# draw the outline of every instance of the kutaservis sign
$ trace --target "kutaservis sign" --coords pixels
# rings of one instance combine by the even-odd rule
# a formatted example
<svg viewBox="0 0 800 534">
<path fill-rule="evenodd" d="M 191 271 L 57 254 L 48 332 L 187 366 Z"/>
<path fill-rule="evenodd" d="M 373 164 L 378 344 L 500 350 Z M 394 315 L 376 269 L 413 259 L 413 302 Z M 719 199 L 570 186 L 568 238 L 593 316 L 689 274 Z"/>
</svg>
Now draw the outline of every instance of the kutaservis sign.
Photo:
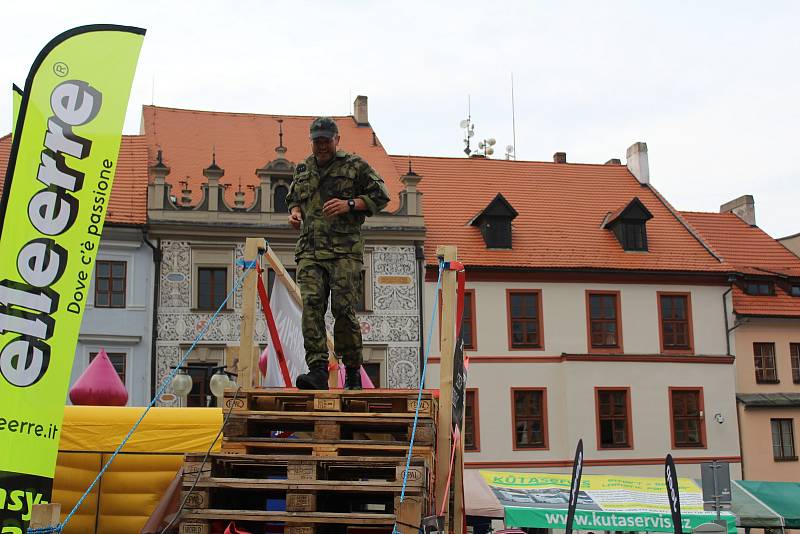
<svg viewBox="0 0 800 534">
<path fill-rule="evenodd" d="M 632 477 L 582 474 L 573 524 L 573 530 L 608 530 L 666 532 L 674 532 L 671 510 L 663 478 Z M 505 509 L 505 524 L 510 527 L 562 529 L 566 527 L 572 478 L 569 474 L 558 474 L 486 471 L 481 470 L 481 476 Z M 687 478 L 676 478 L 677 485 L 680 489 L 682 532 L 689 532 L 699 525 L 713 521 L 717 515 L 703 510 L 702 492 L 695 482 Z M 721 518 L 727 521 L 729 534 L 736 534 L 735 517 L 729 513 L 723 513 Z"/>
<path fill-rule="evenodd" d="M 83 311 L 116 169 L 123 124 L 135 69 L 145 32 L 139 28 L 111 25 L 77 27 L 56 37 L 39 54 L 32 66 L 22 94 L 0 209 L 0 451 L 0 534 L 23 533 L 33 505 L 50 499 L 65 400 Z"/>
</svg>

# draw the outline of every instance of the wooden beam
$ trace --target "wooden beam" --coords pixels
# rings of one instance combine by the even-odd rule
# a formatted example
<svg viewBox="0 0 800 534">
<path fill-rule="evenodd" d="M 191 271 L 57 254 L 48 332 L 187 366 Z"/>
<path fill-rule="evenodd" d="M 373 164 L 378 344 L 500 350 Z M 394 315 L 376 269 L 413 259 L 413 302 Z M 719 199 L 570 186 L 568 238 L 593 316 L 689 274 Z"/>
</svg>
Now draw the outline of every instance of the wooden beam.
<svg viewBox="0 0 800 534">
<path fill-rule="evenodd" d="M 445 491 L 450 463 L 451 442 L 453 379 L 453 355 L 455 344 L 455 335 L 456 309 L 455 305 L 456 291 L 456 270 L 445 270 L 442 274 L 442 299 L 440 341 L 440 394 L 437 444 L 435 499 L 436 514 L 440 512 L 443 501 L 445 505 L 445 532 L 449 532 L 449 519 L 450 515 L 449 496 Z M 443 258 L 445 262 L 457 261 L 457 246 L 437 246 L 437 257 Z M 438 300 L 438 294 L 431 297 Z"/>
<path fill-rule="evenodd" d="M 275 272 L 276 280 L 279 279 L 285 284 L 290 295 L 302 311 L 303 305 L 302 296 L 299 287 L 289 274 L 278 257 L 270 247 L 267 247 L 267 251 L 265 257 L 270 267 Z M 338 361 L 335 355 L 334 346 L 334 342 L 330 334 L 326 330 L 326 339 L 329 356 L 329 367 L 333 368 L 329 375 L 329 387 L 334 388 L 338 387 Z"/>
<path fill-rule="evenodd" d="M 60 522 L 60 515 L 61 507 L 60 503 L 49 503 L 47 504 L 34 504 L 31 509 L 31 516 L 29 524 L 29 529 L 37 528 L 38 529 L 58 526 Z"/>
<path fill-rule="evenodd" d="M 243 387 L 253 387 L 259 385 L 258 354 L 254 340 L 255 315 L 256 311 L 257 271 L 254 267 L 249 272 L 243 283 L 243 303 L 241 311 L 241 318 L 240 337 L 237 372 L 239 384 Z M 247 238 L 245 243 L 244 262 L 258 261 L 258 250 L 267 248 L 264 238 Z"/>
</svg>

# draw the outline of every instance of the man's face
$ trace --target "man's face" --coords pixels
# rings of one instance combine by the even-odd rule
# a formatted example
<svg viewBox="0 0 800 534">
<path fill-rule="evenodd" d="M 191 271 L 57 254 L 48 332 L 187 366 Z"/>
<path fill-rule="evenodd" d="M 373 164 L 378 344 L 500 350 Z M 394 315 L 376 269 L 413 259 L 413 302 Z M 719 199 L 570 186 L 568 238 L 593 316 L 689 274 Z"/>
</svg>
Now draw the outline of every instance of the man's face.
<svg viewBox="0 0 800 534">
<path fill-rule="evenodd" d="M 319 165 L 324 165 L 331 161 L 334 158 L 339 139 L 338 135 L 332 138 L 324 137 L 319 137 L 312 140 L 312 151 Z"/>
</svg>

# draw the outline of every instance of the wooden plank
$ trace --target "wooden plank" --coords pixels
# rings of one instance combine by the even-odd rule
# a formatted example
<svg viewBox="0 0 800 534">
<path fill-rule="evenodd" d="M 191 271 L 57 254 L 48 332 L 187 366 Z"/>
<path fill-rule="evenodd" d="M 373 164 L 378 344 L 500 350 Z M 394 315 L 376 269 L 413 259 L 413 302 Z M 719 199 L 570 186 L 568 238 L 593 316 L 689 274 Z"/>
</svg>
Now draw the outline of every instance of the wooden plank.
<svg viewBox="0 0 800 534">
<path fill-rule="evenodd" d="M 58 526 L 60 522 L 60 517 L 61 507 L 60 503 L 48 503 L 44 504 L 36 504 L 31 507 L 31 515 L 29 523 L 29 528 L 45 528 Z"/>
<path fill-rule="evenodd" d="M 419 531 L 419 527 L 422 518 L 423 504 L 423 498 L 419 495 L 410 495 L 406 494 L 402 502 L 397 495 L 395 504 L 397 527 L 398 531 L 402 534 L 417 534 Z"/>
<path fill-rule="evenodd" d="M 395 514 L 365 513 L 342 513 L 320 512 L 278 512 L 264 511 L 207 509 L 208 510 L 187 510 L 184 515 L 185 520 L 204 519 L 213 519 L 251 521 L 275 521 L 308 524 L 381 524 L 392 525 L 395 520 Z"/>
<path fill-rule="evenodd" d="M 192 479 L 184 480 L 183 484 L 186 489 L 195 486 L 193 493 L 202 493 L 205 488 L 223 488 L 265 490 L 341 491 L 355 492 L 400 492 L 402 488 L 402 479 L 394 481 L 364 480 L 360 481 L 308 480 L 304 481 L 276 479 L 244 478 L 232 478 L 214 477 L 199 480 L 195 483 Z M 187 503 L 187 507 L 194 508 L 208 508 L 208 496 L 199 495 L 190 499 L 195 504 L 191 506 Z M 423 487 L 416 485 L 408 485 L 406 489 L 409 493 L 418 494 Z"/>
<path fill-rule="evenodd" d="M 185 519 L 180 522 L 179 527 L 179 534 L 210 534 L 210 521 L 203 519 Z"/>
<path fill-rule="evenodd" d="M 258 356 L 254 341 L 255 316 L 256 310 L 257 272 L 255 267 L 248 272 L 243 284 L 243 302 L 241 310 L 241 320 L 238 368 L 237 366 L 238 382 L 245 388 L 260 385 L 258 365 L 257 367 Z M 258 254 L 259 248 L 266 249 L 266 241 L 262 238 L 247 238 L 245 243 L 244 262 L 259 261 Z"/>
<path fill-rule="evenodd" d="M 440 399 L 437 441 L 436 476 L 434 499 L 437 515 L 441 506 L 445 502 L 445 532 L 449 532 L 449 499 L 445 492 L 450 462 L 451 442 L 452 407 L 453 371 L 453 355 L 455 343 L 455 322 L 456 270 L 444 270 L 442 274 L 442 301 L 440 339 Z M 457 246 L 437 246 L 437 256 L 443 258 L 445 262 L 457 261 Z M 438 298 L 437 294 L 432 298 Z"/>
</svg>

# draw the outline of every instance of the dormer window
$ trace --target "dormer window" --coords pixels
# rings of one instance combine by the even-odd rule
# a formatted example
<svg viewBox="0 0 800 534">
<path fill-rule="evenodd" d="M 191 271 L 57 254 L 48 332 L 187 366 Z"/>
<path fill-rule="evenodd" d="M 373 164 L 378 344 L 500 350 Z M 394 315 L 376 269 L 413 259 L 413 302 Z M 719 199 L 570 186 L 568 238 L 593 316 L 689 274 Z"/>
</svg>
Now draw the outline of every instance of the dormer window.
<svg viewBox="0 0 800 534">
<path fill-rule="evenodd" d="M 479 227 L 487 248 L 494 249 L 512 249 L 512 221 L 518 214 L 517 212 L 499 192 L 494 199 L 488 204 L 486 208 L 476 215 L 468 224 Z"/>
<path fill-rule="evenodd" d="M 793 284 L 791 287 L 791 295 L 795 297 L 800 297 L 800 284 Z"/>
<path fill-rule="evenodd" d="M 273 198 L 274 212 L 279 213 L 288 213 L 288 205 L 286 199 L 288 192 L 288 186 L 281 184 L 274 188 Z"/>
<path fill-rule="evenodd" d="M 622 208 L 613 213 L 608 214 L 603 227 L 611 230 L 625 251 L 648 251 L 648 245 L 646 224 L 653 216 L 650 212 L 636 196 L 632 201 Z"/>
<path fill-rule="evenodd" d="M 774 295 L 774 287 L 771 282 L 763 281 L 751 281 L 745 281 L 745 293 L 749 295 L 760 296 L 767 296 Z"/>
</svg>

